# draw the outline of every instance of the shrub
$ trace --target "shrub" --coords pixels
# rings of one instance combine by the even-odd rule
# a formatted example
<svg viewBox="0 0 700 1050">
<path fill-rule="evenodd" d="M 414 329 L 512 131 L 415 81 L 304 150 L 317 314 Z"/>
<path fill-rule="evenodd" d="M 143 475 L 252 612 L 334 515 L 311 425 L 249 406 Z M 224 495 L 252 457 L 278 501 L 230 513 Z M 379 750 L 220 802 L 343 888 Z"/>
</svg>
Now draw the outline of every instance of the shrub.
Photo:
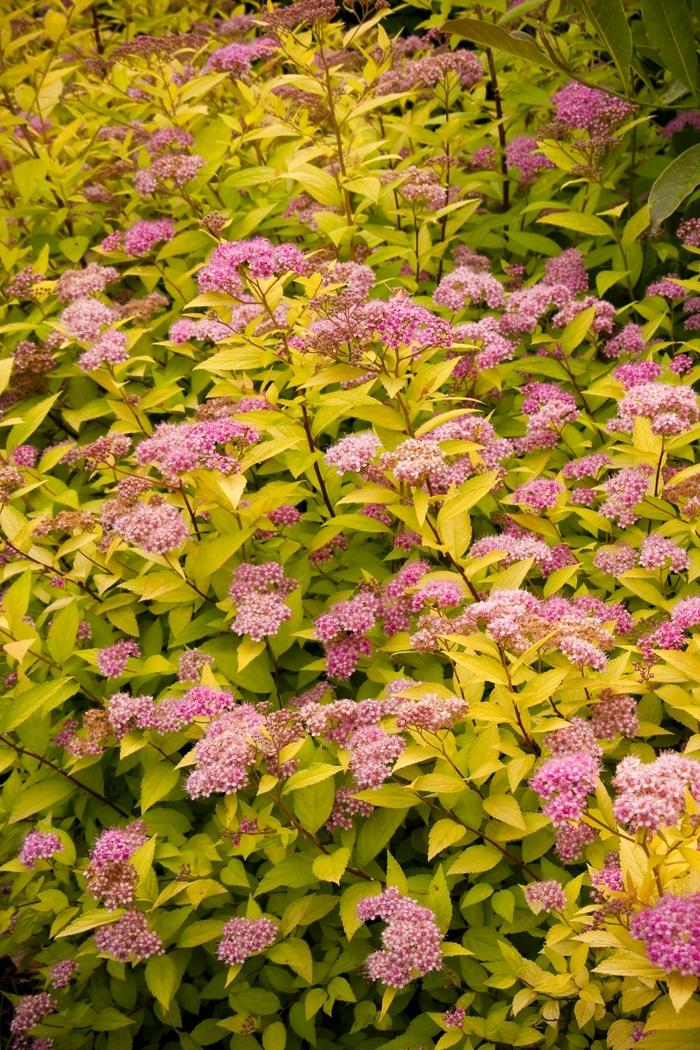
<svg viewBox="0 0 700 1050">
<path fill-rule="evenodd" d="M 490 2 L 465 21 L 470 5 L 413 3 L 417 33 L 402 34 L 396 9 L 308 0 L 285 6 L 158 3 L 129 7 L 76 0 L 6 15 L 1 162 L 4 172 L 2 421 L 7 442 L 0 472 L 2 551 L 0 754 L 4 908 L 0 912 L 9 1047 L 234 1047 L 239 1050 L 533 1046 L 622 1050 L 694 1045 L 700 1033 L 698 634 L 698 364 L 697 190 L 684 149 L 698 113 L 648 108 L 694 90 L 685 37 L 659 38 L 648 5 Z"/>
</svg>

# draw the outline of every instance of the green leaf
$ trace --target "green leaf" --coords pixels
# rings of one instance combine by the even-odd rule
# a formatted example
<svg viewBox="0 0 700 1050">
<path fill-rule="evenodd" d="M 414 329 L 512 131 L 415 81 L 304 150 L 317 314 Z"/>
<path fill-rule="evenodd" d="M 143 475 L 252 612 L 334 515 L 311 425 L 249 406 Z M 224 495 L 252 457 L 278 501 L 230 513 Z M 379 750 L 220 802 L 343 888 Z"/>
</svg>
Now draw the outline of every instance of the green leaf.
<svg viewBox="0 0 700 1050">
<path fill-rule="evenodd" d="M 663 64 L 675 79 L 684 84 L 693 93 L 697 88 L 697 48 L 693 23 L 690 11 L 685 0 L 641 0 L 641 8 L 645 32 L 650 46 L 658 51 Z"/>
<path fill-rule="evenodd" d="M 286 965 L 310 985 L 313 981 L 313 960 L 310 949 L 307 943 L 299 938 L 287 938 L 287 939 L 270 947 L 266 954 L 270 960 L 279 964 Z"/>
<path fill-rule="evenodd" d="M 168 1010 L 180 982 L 180 976 L 174 961 L 170 955 L 165 955 L 154 956 L 148 959 L 145 970 L 145 978 L 148 989 L 164 1010 Z"/>
<path fill-rule="evenodd" d="M 515 35 L 498 25 L 477 19 L 461 18 L 444 22 L 443 31 L 463 37 L 485 48 L 504 51 L 513 56 L 552 69 L 561 69 L 544 51 L 543 53 L 533 40 L 523 34 Z"/>
<path fill-rule="evenodd" d="M 626 90 L 630 88 L 630 77 L 633 47 L 628 17 L 621 0 L 577 0 L 577 5 L 594 28 L 602 44 L 613 60 Z"/>
<path fill-rule="evenodd" d="M 661 223 L 676 211 L 685 198 L 700 185 L 700 144 L 695 144 L 670 163 L 658 177 L 652 186 L 649 197 L 649 212 L 653 231 L 657 232 Z"/>
<path fill-rule="evenodd" d="M 484 872 L 490 870 L 500 862 L 502 855 L 496 847 L 489 845 L 475 845 L 469 847 L 460 853 L 448 870 L 448 874 L 470 874 Z"/>
<path fill-rule="evenodd" d="M 285 1025 L 280 1021 L 276 1021 L 265 1027 L 262 1033 L 262 1043 L 265 1050 L 285 1050 L 287 1037 Z"/>
<path fill-rule="evenodd" d="M 75 790 L 75 785 L 67 779 L 54 777 L 27 788 L 19 797 L 10 815 L 8 822 L 13 823 L 23 820 L 39 812 L 50 810 L 53 806 L 69 797 Z"/>
<path fill-rule="evenodd" d="M 224 919 L 208 919 L 201 921 L 190 923 L 184 928 L 178 940 L 178 946 L 184 948 L 196 947 L 209 942 L 221 938 L 224 923 Z"/>
<path fill-rule="evenodd" d="M 593 236 L 611 237 L 611 231 L 608 225 L 599 217 L 584 213 L 561 211 L 539 217 L 536 221 Z"/>
<path fill-rule="evenodd" d="M 144 775 L 141 783 L 140 804 L 142 813 L 146 812 L 149 808 L 167 796 L 177 784 L 180 778 L 179 770 L 174 766 L 164 761 L 149 768 Z"/>
<path fill-rule="evenodd" d="M 318 856 L 314 861 L 312 867 L 313 872 L 321 881 L 328 881 L 339 884 L 348 864 L 350 858 L 351 852 L 348 847 L 342 847 L 331 854 Z"/>
<path fill-rule="evenodd" d="M 450 846 L 458 842 L 464 837 L 465 831 L 464 827 L 451 819 L 445 818 L 438 821 L 431 828 L 429 833 L 428 858 L 430 860 L 439 853 Z"/>
<path fill-rule="evenodd" d="M 102 910 L 92 910 L 86 912 L 71 922 L 61 930 L 54 935 L 58 938 L 68 937 L 84 933 L 101 926 L 117 921 L 119 914 L 114 912 Z"/>
</svg>

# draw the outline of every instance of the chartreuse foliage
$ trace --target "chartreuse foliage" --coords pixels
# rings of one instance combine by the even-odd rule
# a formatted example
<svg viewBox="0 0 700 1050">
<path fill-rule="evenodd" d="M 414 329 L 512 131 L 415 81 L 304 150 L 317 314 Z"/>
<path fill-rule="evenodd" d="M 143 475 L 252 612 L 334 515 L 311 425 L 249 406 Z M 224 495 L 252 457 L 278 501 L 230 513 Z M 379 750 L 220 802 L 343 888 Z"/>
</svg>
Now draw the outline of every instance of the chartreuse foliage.
<svg viewBox="0 0 700 1050">
<path fill-rule="evenodd" d="M 674 0 L 420 2 L 386 7 L 315 0 L 285 5 L 50 0 L 4 13 L 1 31 L 2 305 L 0 520 L 2 546 L 0 753 L 3 1045 L 108 1050 L 224 1046 L 247 1050 L 546 1047 L 675 1050 L 700 1039 L 700 663 L 698 406 L 695 391 L 700 316 L 696 3 Z"/>
</svg>

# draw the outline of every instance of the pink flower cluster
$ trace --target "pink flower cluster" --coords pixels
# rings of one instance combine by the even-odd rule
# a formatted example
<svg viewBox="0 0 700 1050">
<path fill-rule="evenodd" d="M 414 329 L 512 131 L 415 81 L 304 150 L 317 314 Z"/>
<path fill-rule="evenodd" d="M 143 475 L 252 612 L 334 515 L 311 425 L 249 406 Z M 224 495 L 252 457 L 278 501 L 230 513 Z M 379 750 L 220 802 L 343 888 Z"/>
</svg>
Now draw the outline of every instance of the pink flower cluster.
<svg viewBox="0 0 700 1050">
<path fill-rule="evenodd" d="M 10 1032 L 13 1037 L 12 1047 L 21 1050 L 29 1046 L 25 1036 L 46 1016 L 56 1011 L 58 1005 L 56 999 L 47 992 L 21 997 L 15 1007 L 14 1013 L 10 1026 Z"/>
<path fill-rule="evenodd" d="M 203 736 L 194 747 L 196 766 L 187 779 L 186 789 L 191 798 L 207 797 L 215 793 L 229 794 L 234 793 L 246 785 L 256 757 L 256 741 L 259 737 L 259 732 L 265 721 L 264 715 L 250 704 L 239 704 L 232 710 L 221 715 L 208 725 Z"/>
<path fill-rule="evenodd" d="M 155 158 L 150 166 L 138 169 L 135 174 L 133 182 L 135 190 L 144 197 L 154 192 L 171 181 L 176 187 L 181 188 L 189 181 L 195 178 L 204 164 L 204 158 L 196 154 L 178 153 L 165 153 Z"/>
<path fill-rule="evenodd" d="M 596 738 L 606 740 L 614 739 L 618 734 L 631 738 L 635 737 L 639 730 L 639 721 L 636 702 L 631 696 L 614 693 L 610 690 L 603 690 L 591 710 L 591 727 Z"/>
<path fill-rule="evenodd" d="M 151 696 L 131 696 L 125 693 L 114 694 L 109 701 L 107 711 L 108 722 L 115 736 L 119 738 L 136 729 L 152 729 L 161 734 L 176 732 L 200 718 L 211 718 L 234 707 L 234 699 L 231 693 L 200 685 L 192 688 L 179 698 L 167 698 L 156 704 Z"/>
<path fill-rule="evenodd" d="M 645 942 L 647 954 L 651 963 L 670 973 L 677 971 L 684 976 L 700 977 L 700 894 L 683 897 L 673 894 L 664 894 L 653 907 L 645 909 L 633 917 L 629 927 L 632 936 Z"/>
<path fill-rule="evenodd" d="M 530 511 L 536 514 L 540 514 L 544 511 L 553 507 L 564 490 L 563 485 L 557 480 L 539 478 L 519 486 L 512 494 L 512 500 L 517 504 L 523 505 Z"/>
<path fill-rule="evenodd" d="M 531 786 L 546 802 L 543 811 L 557 828 L 568 825 L 570 821 L 578 821 L 583 816 L 588 795 L 594 793 L 600 769 L 600 762 L 599 758 L 586 752 L 566 752 L 544 762 L 531 781 Z"/>
<path fill-rule="evenodd" d="M 180 474 L 199 468 L 215 470 L 224 474 L 229 474 L 239 469 L 240 464 L 235 455 L 218 451 L 218 446 L 235 445 L 242 448 L 259 440 L 258 432 L 248 425 L 231 419 L 219 418 L 199 422 L 178 424 L 162 423 L 157 426 L 152 436 L 141 441 L 136 451 L 137 462 L 142 465 L 155 464 L 167 480 L 177 480 Z"/>
<path fill-rule="evenodd" d="M 682 433 L 692 427 L 700 419 L 697 397 L 692 387 L 684 385 L 673 385 L 657 382 L 644 382 L 634 385 L 619 404 L 617 417 L 608 423 L 608 429 L 632 434 L 635 418 L 649 418 L 653 433 L 663 436 L 670 436 Z"/>
<path fill-rule="evenodd" d="M 126 334 L 119 330 L 110 328 L 100 334 L 90 348 L 81 354 L 78 358 L 78 365 L 82 371 L 87 372 L 95 370 L 104 364 L 111 365 L 122 363 L 128 359 L 127 344 L 128 340 Z"/>
<path fill-rule="evenodd" d="M 204 668 L 212 665 L 214 661 L 214 657 L 197 649 L 187 650 L 180 656 L 178 666 L 178 678 L 181 682 L 198 681 Z"/>
<path fill-rule="evenodd" d="M 657 534 L 651 534 L 644 539 L 639 554 L 639 564 L 644 568 L 650 570 L 657 568 L 667 568 L 674 572 L 679 573 L 689 569 L 690 563 L 688 553 L 667 537 Z"/>
<path fill-rule="evenodd" d="M 350 434 L 338 441 L 325 452 L 325 462 L 334 467 L 342 474 L 350 472 L 363 473 L 374 459 L 377 452 L 381 447 L 381 442 L 371 430 Z"/>
<path fill-rule="evenodd" d="M 135 502 L 118 514 L 111 523 L 111 529 L 131 544 L 153 554 L 164 554 L 177 549 L 188 539 L 188 529 L 179 510 L 159 497 L 153 497 L 147 502 Z"/>
<path fill-rule="evenodd" d="M 67 959 L 55 964 L 51 967 L 50 976 L 51 986 L 56 989 L 68 987 L 72 978 L 78 970 L 78 964 L 72 959 Z"/>
<path fill-rule="evenodd" d="M 382 950 L 370 954 L 366 961 L 365 966 L 369 979 L 381 981 L 389 987 L 402 988 L 417 976 L 422 976 L 442 968 L 441 934 L 431 910 L 421 906 L 412 898 L 404 896 L 394 887 L 390 887 L 377 896 L 364 898 L 357 904 L 357 916 L 364 923 L 379 918 L 388 923 L 381 936 Z"/>
<path fill-rule="evenodd" d="M 542 170 L 552 169 L 556 166 L 540 151 L 537 141 L 529 136 L 520 135 L 508 140 L 506 148 L 506 159 L 508 168 L 517 168 L 519 172 L 518 183 L 522 190 L 532 184 Z"/>
<path fill-rule="evenodd" d="M 160 937 L 150 929 L 144 915 L 140 911 L 130 910 L 120 917 L 116 922 L 102 926 L 95 934 L 95 942 L 97 950 L 120 962 L 141 962 L 153 956 L 163 954 L 164 949 Z"/>
<path fill-rule="evenodd" d="M 309 271 L 305 254 L 293 244 L 274 245 L 265 237 L 256 237 L 246 240 L 220 243 L 215 249 L 207 264 L 199 271 L 198 280 L 200 291 L 223 291 L 239 299 L 243 292 L 243 274 L 255 279 L 267 279 L 277 274 L 291 273 L 302 275 Z"/>
<path fill-rule="evenodd" d="M 117 231 L 109 236 L 103 241 L 101 246 L 104 251 L 116 251 L 122 249 L 128 256 L 137 257 L 148 255 L 157 244 L 171 240 L 175 234 L 175 223 L 170 219 L 165 218 L 154 220 L 140 220 L 123 232 Z"/>
<path fill-rule="evenodd" d="M 222 46 L 211 53 L 204 67 L 204 72 L 227 72 L 237 79 L 244 79 L 250 72 L 253 61 L 271 54 L 279 47 L 278 43 L 270 38 L 259 38 L 248 42 L 235 42 Z"/>
<path fill-rule="evenodd" d="M 548 880 L 529 884 L 524 890 L 525 898 L 528 904 L 536 913 L 543 910 L 547 911 L 564 910 L 567 904 L 565 892 L 560 883 L 555 880 Z"/>
<path fill-rule="evenodd" d="M 231 628 L 236 634 L 248 636 L 256 642 L 277 633 L 282 624 L 291 618 L 291 610 L 283 599 L 297 588 L 296 582 L 285 575 L 281 566 L 273 561 L 259 564 L 244 563 L 235 570 L 228 593 L 236 605 L 236 615 Z"/>
<path fill-rule="evenodd" d="M 97 667 L 102 674 L 109 678 L 115 678 L 121 676 L 126 668 L 127 662 L 130 657 L 140 657 L 141 654 L 139 644 L 131 639 L 125 639 L 99 651 L 97 655 Z"/>
<path fill-rule="evenodd" d="M 612 134 L 614 126 L 631 117 L 635 111 L 635 107 L 630 103 L 596 88 L 589 87 L 576 81 L 572 81 L 553 96 L 556 118 L 571 128 L 588 131 L 592 138 L 605 139 Z"/>
<path fill-rule="evenodd" d="M 686 811 L 686 791 L 690 793 L 696 800 L 700 802 L 700 763 L 684 755 L 668 751 L 652 762 L 645 765 L 637 756 L 629 755 L 618 764 L 613 782 L 617 793 L 614 803 L 615 817 L 633 831 L 642 829 L 653 832 L 676 825 Z"/>
<path fill-rule="evenodd" d="M 492 308 L 498 308 L 504 306 L 504 295 L 502 286 L 499 281 L 488 272 L 464 266 L 459 266 L 441 280 L 433 296 L 433 301 L 438 305 L 447 307 L 454 311 L 461 311 L 468 302 L 472 304 L 483 303 Z"/>
<path fill-rule="evenodd" d="M 136 821 L 122 829 L 116 828 L 108 829 L 100 834 L 90 854 L 90 862 L 86 872 L 88 892 L 112 910 L 133 903 L 137 877 L 136 869 L 129 863 L 129 859 L 137 849 L 147 841 L 146 827 L 143 821 Z"/>
<path fill-rule="evenodd" d="M 274 921 L 265 918 L 255 919 L 236 917 L 229 920 L 224 926 L 222 936 L 217 946 L 217 957 L 230 966 L 242 964 L 250 955 L 263 950 L 273 944 L 277 936 L 278 926 Z"/>
<path fill-rule="evenodd" d="M 63 845 L 59 837 L 52 832 L 44 833 L 34 829 L 26 835 L 19 852 L 19 860 L 28 868 L 32 869 L 38 860 L 48 859 L 63 849 Z"/>
</svg>

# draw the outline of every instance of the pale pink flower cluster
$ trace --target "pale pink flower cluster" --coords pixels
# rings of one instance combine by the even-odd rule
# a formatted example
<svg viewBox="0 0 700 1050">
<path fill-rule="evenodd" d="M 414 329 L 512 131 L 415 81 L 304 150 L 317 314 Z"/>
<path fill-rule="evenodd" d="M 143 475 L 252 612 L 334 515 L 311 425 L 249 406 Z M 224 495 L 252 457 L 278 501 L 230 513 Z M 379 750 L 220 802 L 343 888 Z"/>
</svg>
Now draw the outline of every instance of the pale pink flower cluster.
<svg viewBox="0 0 700 1050">
<path fill-rule="evenodd" d="M 639 721 L 636 702 L 631 696 L 614 693 L 610 690 L 603 690 L 598 699 L 591 709 L 591 726 L 596 738 L 606 740 L 613 739 L 619 734 L 629 738 L 634 738 L 639 730 Z"/>
<path fill-rule="evenodd" d="M 204 158 L 196 154 L 178 153 L 165 153 L 155 158 L 150 166 L 138 169 L 135 174 L 133 182 L 135 190 L 143 196 L 150 194 L 161 188 L 170 181 L 177 187 L 181 188 L 189 181 L 195 178 L 204 164 Z"/>
<path fill-rule="evenodd" d="M 697 422 L 700 416 L 696 394 L 692 387 L 684 385 L 673 385 L 657 382 L 645 382 L 634 386 L 620 402 L 618 408 L 618 415 L 608 423 L 608 429 L 632 434 L 635 418 L 646 418 L 650 420 L 653 433 L 664 436 L 680 434 L 689 429 Z"/>
<path fill-rule="evenodd" d="M 339 440 L 326 451 L 324 456 L 326 463 L 334 467 L 342 474 L 350 472 L 363 473 L 373 460 L 381 446 L 380 439 L 370 430 L 350 434 Z"/>
<path fill-rule="evenodd" d="M 504 305 L 504 293 L 500 282 L 488 272 L 462 266 L 457 268 L 441 280 L 434 293 L 433 300 L 437 305 L 444 306 L 454 311 L 462 310 L 468 302 L 472 304 L 482 303 L 492 308 L 498 308 Z"/>
<path fill-rule="evenodd" d="M 60 321 L 70 335 L 81 341 L 89 341 L 98 338 L 103 327 L 109 325 L 118 318 L 118 313 L 113 307 L 109 306 L 94 298 L 79 298 L 70 302 L 60 315 Z"/>
<path fill-rule="evenodd" d="M 602 345 L 602 352 L 606 357 L 616 359 L 624 355 L 632 356 L 641 354 L 645 349 L 647 345 L 643 335 L 643 330 L 641 326 L 633 322 L 629 322 L 615 335 Z"/>
<path fill-rule="evenodd" d="M 559 255 L 549 258 L 545 264 L 544 283 L 548 285 L 564 285 L 574 295 L 585 293 L 589 287 L 589 280 L 583 256 L 577 248 L 570 248 L 562 251 Z"/>
<path fill-rule="evenodd" d="M 478 371 L 494 367 L 504 361 L 511 360 L 515 355 L 517 344 L 501 335 L 499 320 L 494 316 L 488 315 L 477 321 L 464 323 L 454 326 L 454 341 L 474 342 L 481 345 L 481 349 L 474 353 L 460 354 L 460 358 L 452 373 L 453 379 L 468 376 L 476 378 Z"/>
<path fill-rule="evenodd" d="M 242 276 L 246 274 L 254 279 L 267 279 L 275 275 L 289 272 L 300 275 L 309 271 L 305 254 L 293 244 L 274 245 L 265 237 L 255 237 L 245 240 L 220 243 L 214 250 L 207 264 L 199 271 L 198 280 L 200 291 L 222 291 L 239 298 L 243 292 Z"/>
<path fill-rule="evenodd" d="M 254 919 L 239 917 L 234 917 L 225 924 L 221 938 L 217 946 L 217 957 L 229 965 L 241 965 L 250 955 L 263 950 L 273 944 L 277 936 L 278 926 L 274 921 L 264 918 Z"/>
<path fill-rule="evenodd" d="M 552 318 L 552 324 L 556 327 L 562 328 L 571 323 L 579 314 L 588 309 L 594 308 L 595 312 L 591 326 L 591 331 L 597 335 L 613 333 L 614 325 L 614 320 L 616 312 L 614 305 L 607 300 L 588 295 L 580 299 L 571 299 L 562 306 Z"/>
<path fill-rule="evenodd" d="M 234 327 L 214 319 L 205 317 L 200 319 L 182 318 L 171 325 L 168 336 L 169 340 L 176 345 L 183 345 L 192 340 L 206 340 L 216 343 L 228 338 L 235 332 Z M 255 307 L 257 313 L 259 308 Z"/>
<path fill-rule="evenodd" d="M 250 73 L 252 63 L 258 59 L 272 54 L 279 46 L 277 42 L 270 38 L 260 38 L 245 42 L 235 42 L 222 46 L 211 53 L 204 67 L 202 72 L 227 72 L 237 79 L 244 79 Z"/>
<path fill-rule="evenodd" d="M 147 841 L 146 827 L 143 821 L 136 821 L 122 829 L 116 828 L 108 829 L 100 834 L 90 854 L 90 863 L 85 873 L 87 881 L 87 891 L 111 910 L 133 903 L 138 871 L 128 862 L 134 852 Z"/>
<path fill-rule="evenodd" d="M 569 725 L 546 735 L 546 744 L 553 756 L 558 757 L 574 752 L 589 754 L 599 761 L 602 757 L 602 750 L 598 743 L 591 723 L 581 718 L 573 718 Z"/>
<path fill-rule="evenodd" d="M 331 677 L 348 678 L 354 670 L 361 655 L 370 655 L 372 649 L 371 643 L 364 634 L 373 627 L 381 611 L 381 603 L 378 595 L 368 590 L 361 590 L 351 599 L 334 604 L 330 610 L 315 620 L 314 627 L 318 639 L 323 642 L 326 650 L 327 672 Z"/>
<path fill-rule="evenodd" d="M 517 168 L 519 172 L 518 181 L 520 189 L 524 189 L 534 182 L 542 170 L 552 169 L 556 166 L 540 151 L 538 142 L 529 136 L 519 135 L 508 140 L 506 147 L 506 159 L 508 168 Z"/>
<path fill-rule="evenodd" d="M 28 868 L 32 869 L 38 860 L 48 859 L 63 849 L 63 845 L 59 837 L 54 833 L 50 832 L 44 833 L 34 829 L 25 836 L 19 852 L 19 860 Z"/>
<path fill-rule="evenodd" d="M 700 247 L 700 218 L 690 218 L 681 222 L 677 228 L 676 234 L 684 244 L 694 247 Z"/>
<path fill-rule="evenodd" d="M 138 257 L 148 255 L 157 244 L 171 240 L 175 234 L 175 223 L 170 219 L 164 218 L 155 220 L 139 220 L 123 232 L 116 231 L 103 241 L 101 246 L 104 251 L 115 251 L 121 249 L 129 256 Z"/>
<path fill-rule="evenodd" d="M 375 86 L 376 93 L 380 95 L 409 92 L 414 89 L 423 89 L 435 87 L 450 72 L 456 74 L 463 88 L 470 88 L 483 77 L 483 68 L 474 52 L 464 49 L 454 51 L 429 54 L 419 58 L 405 59 L 379 77 Z"/>
<path fill-rule="evenodd" d="M 341 787 L 336 790 L 332 812 L 325 825 L 326 830 L 331 832 L 337 828 L 344 830 L 351 830 L 355 817 L 369 817 L 375 808 L 370 804 L 353 797 L 351 788 Z"/>
<path fill-rule="evenodd" d="M 567 826 L 571 821 L 579 821 L 584 813 L 588 796 L 594 793 L 600 769 L 600 758 L 586 752 L 566 752 L 545 761 L 531 780 L 531 786 L 545 801 L 543 811 L 550 819 L 556 828 Z"/>
<path fill-rule="evenodd" d="M 194 750 L 196 761 L 195 769 L 187 777 L 186 789 L 191 798 L 207 797 L 215 793 L 228 794 L 235 793 L 247 784 L 257 753 L 256 740 L 265 721 L 265 716 L 251 704 L 239 704 L 232 710 L 221 715 L 208 725 L 203 736 L 197 743 Z"/>
<path fill-rule="evenodd" d="M 696 800 L 700 802 L 700 763 L 684 755 L 667 751 L 651 763 L 645 764 L 635 755 L 626 756 L 618 765 L 613 782 L 616 793 L 614 808 L 616 818 L 634 832 L 641 829 L 654 832 L 661 829 L 675 826 L 686 812 L 686 791 L 690 793 Z"/>
<path fill-rule="evenodd" d="M 513 441 L 514 449 L 519 452 L 527 452 L 540 448 L 553 448 L 557 445 L 562 427 L 567 423 L 573 422 L 579 415 L 575 400 L 569 393 L 553 383 L 532 382 L 526 385 L 523 389 L 526 396 L 522 406 L 522 412 L 528 417 L 526 435 Z"/>
<path fill-rule="evenodd" d="M 690 565 L 689 556 L 687 552 L 667 537 L 652 533 L 644 539 L 639 554 L 639 564 L 644 568 L 650 570 L 657 568 L 667 568 L 671 571 L 679 573 L 687 570 Z"/>
<path fill-rule="evenodd" d="M 511 498 L 517 504 L 524 506 L 533 513 L 540 514 L 544 511 L 553 507 L 565 489 L 560 482 L 552 479 L 538 478 L 524 484 L 515 489 Z"/>
<path fill-rule="evenodd" d="M 613 374 L 615 379 L 622 383 L 624 387 L 628 390 L 646 383 L 651 383 L 658 379 L 662 374 L 662 369 L 657 363 L 650 361 L 638 361 L 623 365 L 615 369 Z"/>
<path fill-rule="evenodd" d="M 523 590 L 503 590 L 495 589 L 487 598 L 468 607 L 455 623 L 454 631 L 473 629 L 483 622 L 490 635 L 501 645 L 516 653 L 522 653 L 533 644 L 542 640 L 543 651 L 559 649 L 573 663 L 601 670 L 606 664 L 605 653 L 614 647 L 615 639 L 603 624 L 612 620 L 619 631 L 626 632 L 631 628 L 632 622 L 628 614 L 618 605 L 607 606 L 600 600 L 585 596 L 568 601 L 560 596 L 543 601 Z"/>
<path fill-rule="evenodd" d="M 501 553 L 503 562 L 507 566 L 519 561 L 531 558 L 544 576 L 568 565 L 576 564 L 576 560 L 569 548 L 564 543 L 551 548 L 539 537 L 533 533 L 512 526 L 499 535 L 491 535 L 483 537 L 473 543 L 470 549 L 470 556 L 475 558 L 497 551 Z"/>
<path fill-rule="evenodd" d="M 214 661 L 214 657 L 197 649 L 187 650 L 180 655 L 178 666 L 178 678 L 181 682 L 198 681 L 204 668 L 212 665 Z"/>
<path fill-rule="evenodd" d="M 645 296 L 650 296 L 657 295 L 670 300 L 682 299 L 686 297 L 687 292 L 683 285 L 678 283 L 679 278 L 677 274 L 671 273 L 653 282 L 646 287 L 645 292 Z"/>
<path fill-rule="evenodd" d="M 113 267 L 104 267 L 94 262 L 81 269 L 69 269 L 63 272 L 56 285 L 56 295 L 60 300 L 70 302 L 84 299 L 98 292 L 104 291 L 107 285 L 118 279 L 120 273 Z"/>
<path fill-rule="evenodd" d="M 599 452 L 577 458 L 566 463 L 562 470 L 562 476 L 568 479 L 582 480 L 587 477 L 593 477 L 601 470 L 610 465 L 612 459 L 605 453 Z"/>
<path fill-rule="evenodd" d="M 276 634 L 283 623 L 291 618 L 291 610 L 283 600 L 297 588 L 296 582 L 285 575 L 281 566 L 273 562 L 266 562 L 258 565 L 247 563 L 238 566 L 233 575 L 228 594 L 236 604 L 236 615 L 231 628 L 237 635 L 247 635 L 256 642 L 265 637 Z"/>
<path fill-rule="evenodd" d="M 700 597 L 691 597 L 680 601 L 674 606 L 669 620 L 664 623 L 650 634 L 640 640 L 639 647 L 647 659 L 652 659 L 652 651 L 654 647 L 661 649 L 683 649 L 687 639 L 684 632 L 700 625 Z"/>
<path fill-rule="evenodd" d="M 185 542 L 188 536 L 188 529 L 179 510 L 159 497 L 153 497 L 147 502 L 137 502 L 124 509 L 111 523 L 111 529 L 131 544 L 142 549 L 148 553 L 163 554 L 176 550 Z"/>
<path fill-rule="evenodd" d="M 548 880 L 532 883 L 524 888 L 524 895 L 528 904 L 536 913 L 540 911 L 560 911 L 566 908 L 567 902 L 564 890 L 560 883 L 555 880 Z"/>
<path fill-rule="evenodd" d="M 97 655 L 97 665 L 99 672 L 109 678 L 115 678 L 122 675 L 127 666 L 127 662 L 130 657 L 140 657 L 141 654 L 139 644 L 132 639 L 123 639 L 99 651 Z"/>
<path fill-rule="evenodd" d="M 103 925 L 95 934 L 95 943 L 99 952 L 103 953 L 120 962 L 141 962 L 155 955 L 162 955 L 164 950 L 160 937 L 150 929 L 144 915 L 140 911 L 129 910 L 114 923 Z"/>
<path fill-rule="evenodd" d="M 648 465 L 644 464 L 638 467 L 629 467 L 623 468 L 601 485 L 606 497 L 604 502 L 599 509 L 599 513 L 622 527 L 634 524 L 639 516 L 635 511 L 636 506 L 645 499 L 652 470 Z"/>
<path fill-rule="evenodd" d="M 144 465 L 155 464 L 166 479 L 175 480 L 182 474 L 197 469 L 208 469 L 228 474 L 238 471 L 240 464 L 235 455 L 219 451 L 218 446 L 233 445 L 243 448 L 259 440 L 259 433 L 248 425 L 231 419 L 219 418 L 199 422 L 175 424 L 161 423 L 156 427 L 152 436 L 141 441 L 136 450 L 136 457 L 139 464 Z"/>
<path fill-rule="evenodd" d="M 442 969 L 441 934 L 432 911 L 419 905 L 414 899 L 404 896 L 394 887 L 390 887 L 377 896 L 364 898 L 357 904 L 357 916 L 364 924 L 378 917 L 388 923 L 381 935 L 382 950 L 371 953 L 364 964 L 369 979 L 381 981 L 389 987 L 403 988 L 415 978 Z"/>
<path fill-rule="evenodd" d="M 91 347 L 79 356 L 77 362 L 80 369 L 85 372 L 93 371 L 105 364 L 112 365 L 122 363 L 128 359 L 127 344 L 128 340 L 125 333 L 116 329 L 110 328 L 100 334 Z"/>
</svg>

